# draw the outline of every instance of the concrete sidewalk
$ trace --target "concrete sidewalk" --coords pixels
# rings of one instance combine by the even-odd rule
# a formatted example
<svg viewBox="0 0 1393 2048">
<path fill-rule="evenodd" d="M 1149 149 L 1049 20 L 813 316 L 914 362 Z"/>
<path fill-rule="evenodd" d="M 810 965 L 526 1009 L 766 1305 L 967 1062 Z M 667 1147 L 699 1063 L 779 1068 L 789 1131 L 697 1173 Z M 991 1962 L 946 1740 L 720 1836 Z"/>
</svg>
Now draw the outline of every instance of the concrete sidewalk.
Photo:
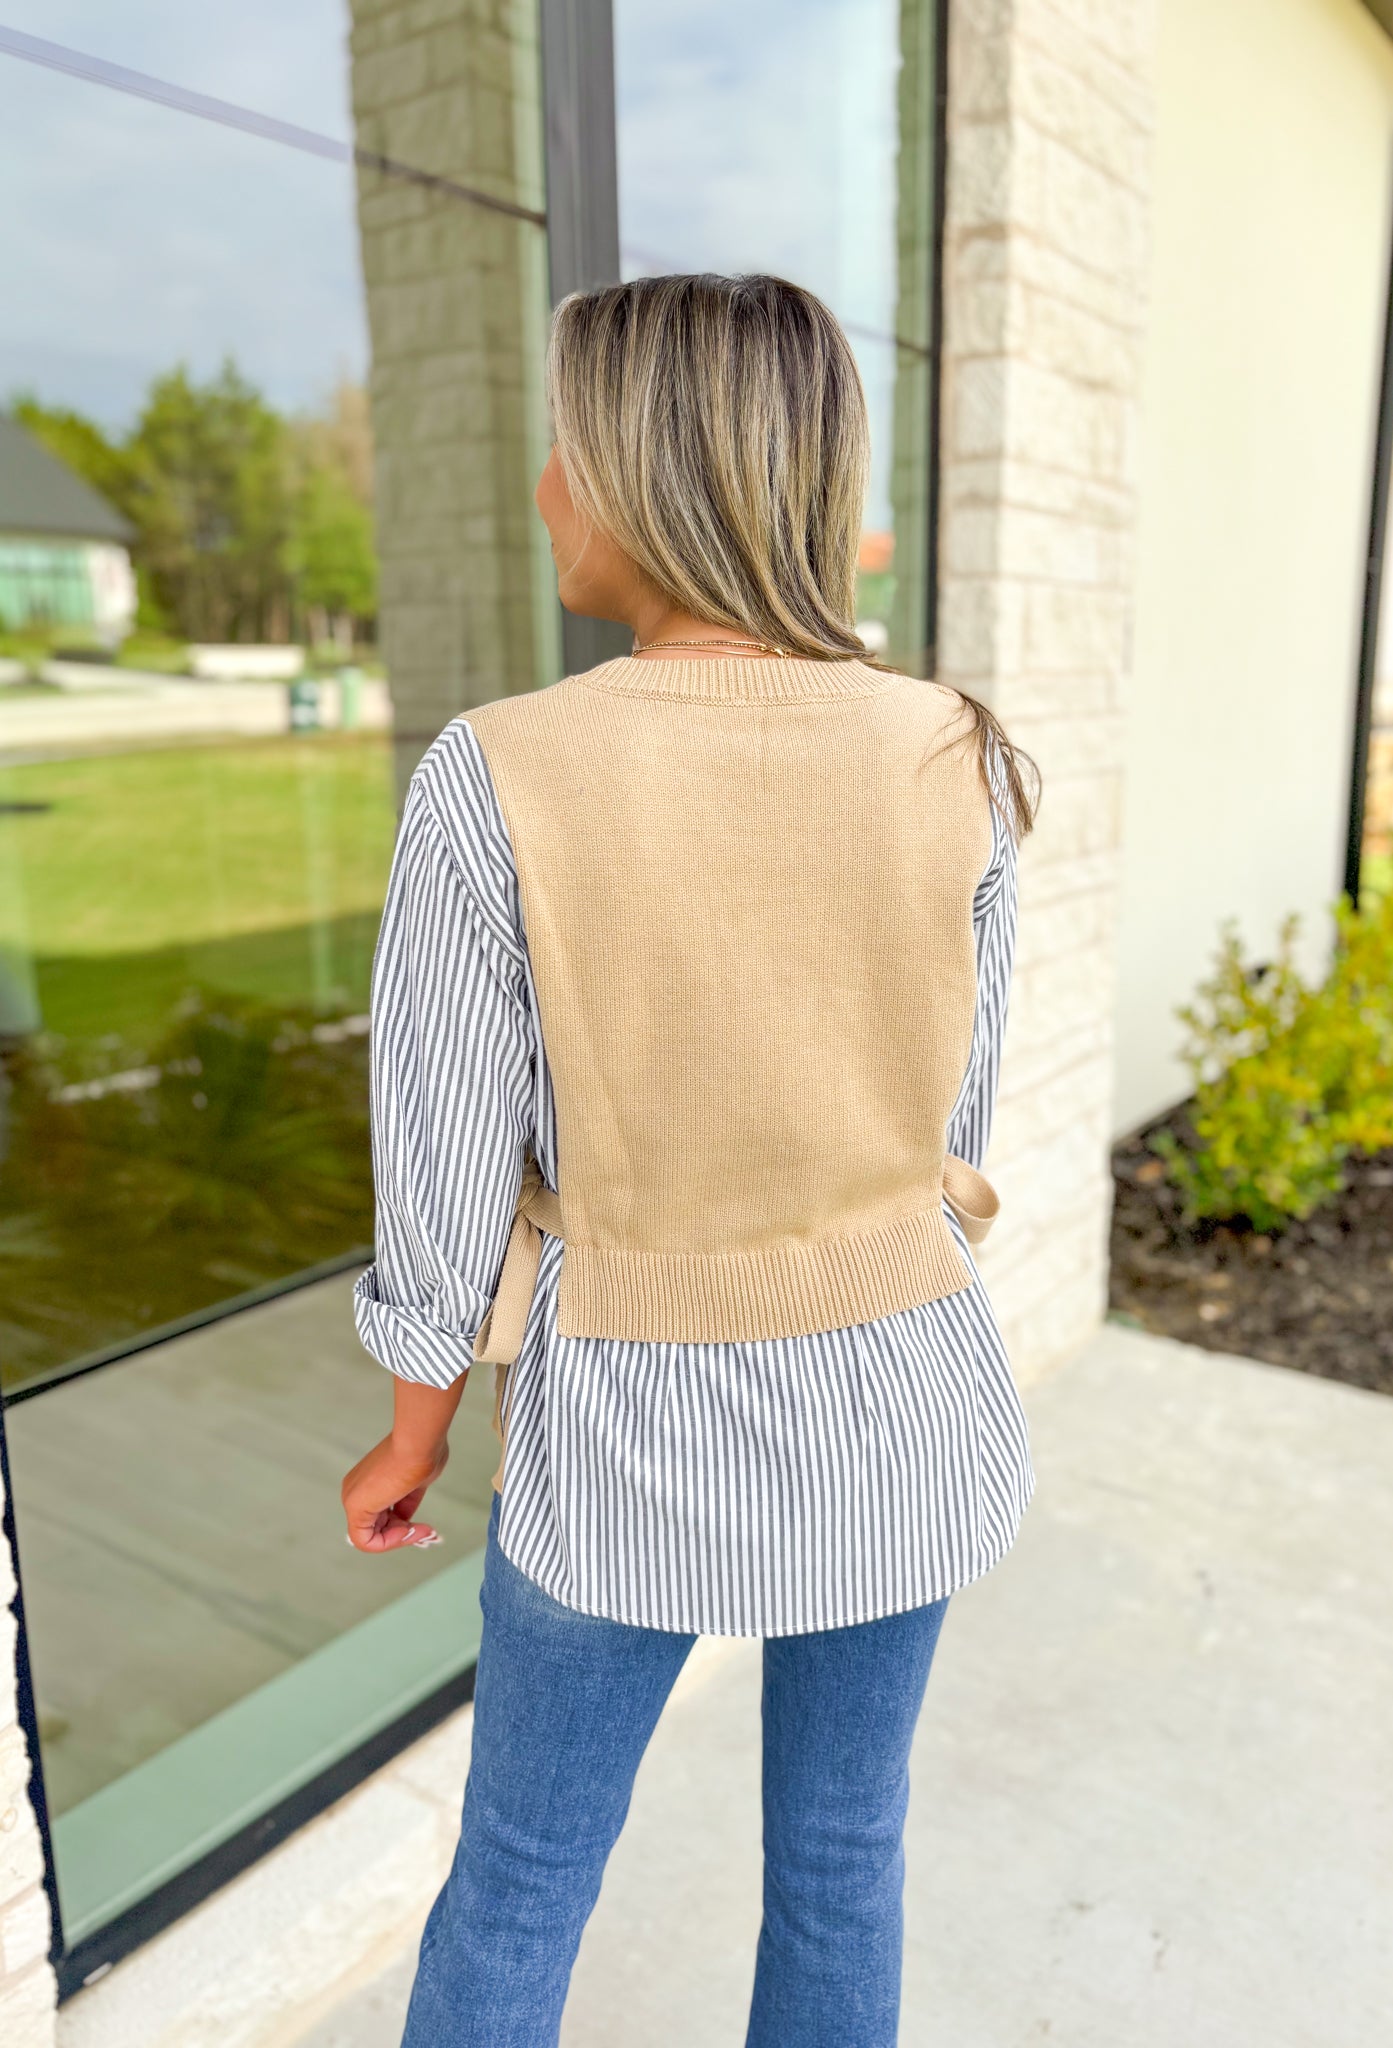
<svg viewBox="0 0 1393 2048">
<path fill-rule="evenodd" d="M 0 763 L 7 765 L 99 747 L 143 745 L 202 738 L 219 739 L 277 736 L 289 732 L 288 694 L 284 684 L 261 682 L 212 682 L 76 663 L 50 663 L 44 676 L 60 686 L 51 693 L 7 696 L 0 687 Z M 378 678 L 368 678 L 361 684 L 357 723 L 362 729 L 387 730 L 393 718 L 387 683 Z M 320 720 L 328 727 L 339 725 L 339 683 L 331 677 L 320 679 Z"/>
<path fill-rule="evenodd" d="M 1369 2048 L 1386 2037 L 1393 2005 L 1393 1768 L 1389 1564 L 1393 1551 L 1393 1401 L 1108 1325 L 1086 1352 L 1027 1396 L 1040 1484 L 1015 1553 L 950 1608 L 917 1744 L 910 1823 L 903 2042 L 955 2048 Z M 758 1646 L 705 1645 L 645 1760 L 631 1817 L 582 1951 L 562 2041 L 574 2048 L 740 2048 L 759 1916 Z M 303 2039 L 303 2048 L 396 2048 L 412 1965 L 409 1952 Z"/>
</svg>

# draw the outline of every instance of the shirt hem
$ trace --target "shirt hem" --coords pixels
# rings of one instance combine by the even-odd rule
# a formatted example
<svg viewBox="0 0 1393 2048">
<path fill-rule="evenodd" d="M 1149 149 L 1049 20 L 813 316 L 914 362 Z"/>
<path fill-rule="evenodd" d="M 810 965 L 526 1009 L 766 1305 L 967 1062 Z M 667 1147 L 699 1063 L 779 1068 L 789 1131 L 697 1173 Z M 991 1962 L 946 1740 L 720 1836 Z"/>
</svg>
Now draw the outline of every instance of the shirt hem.
<svg viewBox="0 0 1393 2048">
<path fill-rule="evenodd" d="M 719 1639 L 770 1640 L 824 1632 L 889 1619 L 948 1598 L 994 1569 L 1014 1547 L 1024 1516 L 1034 1496 L 1037 1481 L 1032 1466 L 1026 1471 L 1018 1508 L 1006 1539 L 937 1591 L 838 1618 L 796 1626 L 747 1627 L 695 1626 L 686 1621 L 645 1619 L 604 1606 L 582 1604 L 539 1577 L 512 1554 L 499 1531 L 499 1546 L 509 1563 L 558 1604 L 586 1617 L 660 1633 L 711 1637 Z"/>
</svg>

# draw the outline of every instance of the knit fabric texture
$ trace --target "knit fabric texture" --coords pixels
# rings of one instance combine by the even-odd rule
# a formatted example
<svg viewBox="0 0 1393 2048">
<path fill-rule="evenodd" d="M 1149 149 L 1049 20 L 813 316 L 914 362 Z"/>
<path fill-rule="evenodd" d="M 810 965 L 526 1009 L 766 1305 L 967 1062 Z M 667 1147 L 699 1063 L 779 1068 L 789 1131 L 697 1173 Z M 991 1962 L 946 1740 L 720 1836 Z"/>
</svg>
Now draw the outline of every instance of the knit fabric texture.
<svg viewBox="0 0 1393 2048">
<path fill-rule="evenodd" d="M 943 1214 L 945 1133 L 969 1063 L 977 990 L 972 895 L 992 848 L 991 812 L 970 719 L 956 692 L 862 663 L 767 657 L 624 659 L 469 713 L 514 847 L 528 952 L 556 1096 L 558 1190 L 564 1247 L 557 1301 L 560 1334 L 693 1343 L 793 1336 L 872 1320 L 970 1286 L 972 1278 Z"/>
</svg>

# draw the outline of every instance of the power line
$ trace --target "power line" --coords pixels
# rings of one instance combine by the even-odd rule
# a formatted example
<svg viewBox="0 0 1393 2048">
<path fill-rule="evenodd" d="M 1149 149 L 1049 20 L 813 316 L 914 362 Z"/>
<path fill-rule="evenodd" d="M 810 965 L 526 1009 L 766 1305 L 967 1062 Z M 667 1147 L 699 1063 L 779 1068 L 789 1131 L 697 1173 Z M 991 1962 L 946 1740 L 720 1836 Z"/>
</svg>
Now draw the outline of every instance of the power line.
<svg viewBox="0 0 1393 2048">
<path fill-rule="evenodd" d="M 0 24 L 0 53 L 234 130 L 349 167 L 372 170 L 389 178 L 412 183 L 489 210 L 545 228 L 546 214 L 457 181 L 312 130 L 46 40 Z"/>
</svg>

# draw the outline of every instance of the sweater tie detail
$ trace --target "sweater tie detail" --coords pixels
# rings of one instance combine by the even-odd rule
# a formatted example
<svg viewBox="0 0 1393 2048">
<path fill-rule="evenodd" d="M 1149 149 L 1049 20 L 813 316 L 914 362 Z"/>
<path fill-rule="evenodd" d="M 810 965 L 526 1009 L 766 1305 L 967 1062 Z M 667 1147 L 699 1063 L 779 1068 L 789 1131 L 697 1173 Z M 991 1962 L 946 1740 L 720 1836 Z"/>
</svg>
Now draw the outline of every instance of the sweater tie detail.
<svg viewBox="0 0 1393 2048">
<path fill-rule="evenodd" d="M 540 1262 L 542 1232 L 562 1237 L 560 1199 L 545 1183 L 534 1158 L 528 1157 L 495 1296 L 476 1336 L 472 1353 L 476 1362 L 510 1366 L 517 1360 L 524 1340 Z M 991 1183 L 981 1172 L 959 1156 L 948 1153 L 943 1162 L 943 1197 L 959 1222 L 969 1245 L 982 1243 L 999 1211 L 1000 1199 Z"/>
<path fill-rule="evenodd" d="M 512 1365 L 521 1351 L 540 1263 L 542 1232 L 562 1236 L 560 1198 L 545 1184 L 536 1161 L 529 1155 L 525 1163 L 521 1186 L 495 1296 L 474 1339 L 473 1355 L 476 1362 Z"/>
<path fill-rule="evenodd" d="M 969 1244 L 979 1244 L 984 1240 L 999 1211 L 1000 1200 L 992 1184 L 979 1170 L 957 1155 L 947 1154 L 944 1160 L 943 1186 L 944 1196 L 960 1224 Z"/>
</svg>

